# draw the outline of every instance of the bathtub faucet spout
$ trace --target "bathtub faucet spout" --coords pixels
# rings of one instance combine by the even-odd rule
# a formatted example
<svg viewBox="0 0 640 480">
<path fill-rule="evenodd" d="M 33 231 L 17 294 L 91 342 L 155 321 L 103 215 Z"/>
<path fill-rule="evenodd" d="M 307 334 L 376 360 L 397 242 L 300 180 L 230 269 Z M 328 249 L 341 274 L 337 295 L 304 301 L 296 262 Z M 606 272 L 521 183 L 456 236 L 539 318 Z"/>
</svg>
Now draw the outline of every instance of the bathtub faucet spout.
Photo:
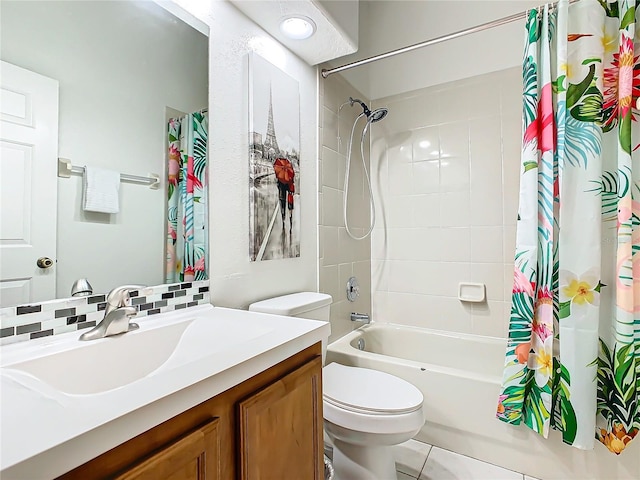
<svg viewBox="0 0 640 480">
<path fill-rule="evenodd" d="M 370 318 L 368 314 L 352 312 L 351 315 L 351 321 L 358 322 L 362 322 L 366 324 L 370 324 Z"/>
</svg>

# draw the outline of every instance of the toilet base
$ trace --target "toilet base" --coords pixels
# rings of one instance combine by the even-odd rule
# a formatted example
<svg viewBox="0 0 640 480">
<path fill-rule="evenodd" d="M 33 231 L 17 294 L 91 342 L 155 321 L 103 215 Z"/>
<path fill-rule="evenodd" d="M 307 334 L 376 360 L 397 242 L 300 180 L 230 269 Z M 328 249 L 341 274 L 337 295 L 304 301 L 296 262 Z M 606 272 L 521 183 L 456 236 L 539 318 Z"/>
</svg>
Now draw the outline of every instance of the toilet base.
<svg viewBox="0 0 640 480">
<path fill-rule="evenodd" d="M 394 457 L 390 446 L 364 446 L 343 442 L 337 439 L 333 439 L 333 464 L 335 472 L 335 480 L 396 480 L 397 478 Z"/>
</svg>

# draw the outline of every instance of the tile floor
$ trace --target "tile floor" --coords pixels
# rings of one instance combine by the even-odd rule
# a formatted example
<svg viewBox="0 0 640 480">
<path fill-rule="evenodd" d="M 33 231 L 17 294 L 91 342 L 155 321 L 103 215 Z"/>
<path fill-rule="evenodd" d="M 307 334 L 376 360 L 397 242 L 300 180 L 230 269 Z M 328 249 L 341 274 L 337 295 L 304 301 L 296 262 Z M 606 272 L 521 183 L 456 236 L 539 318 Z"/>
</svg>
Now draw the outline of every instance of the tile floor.
<svg viewBox="0 0 640 480">
<path fill-rule="evenodd" d="M 397 480 L 527 480 L 537 480 L 532 477 L 446 450 L 413 440 L 394 447 L 397 472 Z"/>
</svg>

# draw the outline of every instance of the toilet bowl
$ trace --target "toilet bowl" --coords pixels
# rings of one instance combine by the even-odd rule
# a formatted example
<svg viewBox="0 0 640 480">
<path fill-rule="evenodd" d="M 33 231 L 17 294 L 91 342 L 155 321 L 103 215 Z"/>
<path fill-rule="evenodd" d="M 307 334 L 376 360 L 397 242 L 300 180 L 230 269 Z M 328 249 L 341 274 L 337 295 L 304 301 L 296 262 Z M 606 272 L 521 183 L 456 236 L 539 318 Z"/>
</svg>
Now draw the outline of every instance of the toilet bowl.
<svg viewBox="0 0 640 480">
<path fill-rule="evenodd" d="M 405 380 L 380 371 L 332 363 L 323 367 L 323 414 L 325 431 L 333 444 L 333 462 L 336 480 L 384 480 L 397 478 L 391 446 L 410 440 L 424 425 L 423 396 L 419 389 Z M 250 305 L 249 310 L 259 312 L 329 321 L 331 296 L 318 293 L 302 292 L 261 301 Z M 323 344 L 323 359 L 327 346 Z"/>
</svg>

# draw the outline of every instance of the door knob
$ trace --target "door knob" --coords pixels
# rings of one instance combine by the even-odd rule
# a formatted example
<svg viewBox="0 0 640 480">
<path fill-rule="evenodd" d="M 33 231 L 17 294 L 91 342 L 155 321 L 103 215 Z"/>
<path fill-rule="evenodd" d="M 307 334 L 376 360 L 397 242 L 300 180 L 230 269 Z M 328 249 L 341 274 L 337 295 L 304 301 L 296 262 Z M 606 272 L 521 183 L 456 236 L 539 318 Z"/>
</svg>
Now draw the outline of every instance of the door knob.
<svg viewBox="0 0 640 480">
<path fill-rule="evenodd" d="M 38 267 L 44 269 L 50 268 L 54 264 L 53 260 L 47 257 L 40 257 L 36 262 Z"/>
</svg>

